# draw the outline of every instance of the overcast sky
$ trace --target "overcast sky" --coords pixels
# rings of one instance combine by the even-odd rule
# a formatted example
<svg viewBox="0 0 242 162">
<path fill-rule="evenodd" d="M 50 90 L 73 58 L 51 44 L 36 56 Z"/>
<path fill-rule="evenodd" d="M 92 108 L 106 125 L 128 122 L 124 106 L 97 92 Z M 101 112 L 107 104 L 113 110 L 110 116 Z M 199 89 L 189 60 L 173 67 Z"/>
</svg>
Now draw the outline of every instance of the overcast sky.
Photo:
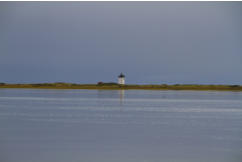
<svg viewBox="0 0 242 162">
<path fill-rule="evenodd" d="M 93 83 L 100 81 L 109 82 L 117 82 L 117 77 L 122 71 L 126 76 L 127 84 L 203 84 L 242 84 L 242 2 L 0 2 L 0 82 L 17 83 L 58 82 Z"/>
</svg>

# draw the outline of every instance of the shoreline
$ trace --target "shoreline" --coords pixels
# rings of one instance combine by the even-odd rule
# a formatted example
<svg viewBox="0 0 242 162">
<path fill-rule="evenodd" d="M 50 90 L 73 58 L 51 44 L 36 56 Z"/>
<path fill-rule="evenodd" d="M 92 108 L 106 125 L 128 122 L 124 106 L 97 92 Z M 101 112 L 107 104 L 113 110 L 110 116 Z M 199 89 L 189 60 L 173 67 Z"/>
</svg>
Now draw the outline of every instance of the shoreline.
<svg viewBox="0 0 242 162">
<path fill-rule="evenodd" d="M 31 84 L 12 84 L 0 83 L 0 89 L 5 88 L 17 88 L 38 89 L 87 89 L 96 90 L 94 89 L 101 90 L 184 90 L 205 91 L 242 91 L 242 86 L 240 85 L 182 85 L 184 84 L 168 85 L 164 84 L 158 85 L 123 85 L 113 84 L 115 83 L 109 84 L 107 83 L 99 85 L 100 84 L 82 84 L 62 83 L 51 83 Z"/>
</svg>

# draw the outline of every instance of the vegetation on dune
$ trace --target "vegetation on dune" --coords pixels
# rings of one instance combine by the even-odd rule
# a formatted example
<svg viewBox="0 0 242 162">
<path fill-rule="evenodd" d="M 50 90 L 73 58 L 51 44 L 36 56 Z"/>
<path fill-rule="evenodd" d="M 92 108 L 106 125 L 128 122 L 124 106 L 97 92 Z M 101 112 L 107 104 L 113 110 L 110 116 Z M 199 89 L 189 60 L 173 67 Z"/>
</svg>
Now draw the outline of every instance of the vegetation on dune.
<svg viewBox="0 0 242 162">
<path fill-rule="evenodd" d="M 130 89 L 151 90 L 205 90 L 230 91 L 242 91 L 242 86 L 240 85 L 190 85 L 188 84 L 184 85 L 180 84 L 170 85 L 165 84 L 157 85 L 120 85 L 116 83 L 111 82 L 109 83 L 104 83 L 100 82 L 97 84 L 82 84 L 68 83 L 58 82 L 56 83 L 48 83 L 28 84 L 14 84 L 0 83 L 0 88 L 29 88 L 50 89 L 128 89 L 126 90 Z"/>
</svg>

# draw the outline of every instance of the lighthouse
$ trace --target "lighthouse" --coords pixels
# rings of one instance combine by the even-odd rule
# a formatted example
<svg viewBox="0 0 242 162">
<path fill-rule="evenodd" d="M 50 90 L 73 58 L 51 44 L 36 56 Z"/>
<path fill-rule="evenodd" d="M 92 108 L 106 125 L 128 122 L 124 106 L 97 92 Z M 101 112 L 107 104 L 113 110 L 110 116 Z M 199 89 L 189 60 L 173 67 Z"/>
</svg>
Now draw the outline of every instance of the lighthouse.
<svg viewBox="0 0 242 162">
<path fill-rule="evenodd" d="M 118 77 L 118 84 L 123 85 L 125 84 L 125 75 L 121 73 Z"/>
</svg>

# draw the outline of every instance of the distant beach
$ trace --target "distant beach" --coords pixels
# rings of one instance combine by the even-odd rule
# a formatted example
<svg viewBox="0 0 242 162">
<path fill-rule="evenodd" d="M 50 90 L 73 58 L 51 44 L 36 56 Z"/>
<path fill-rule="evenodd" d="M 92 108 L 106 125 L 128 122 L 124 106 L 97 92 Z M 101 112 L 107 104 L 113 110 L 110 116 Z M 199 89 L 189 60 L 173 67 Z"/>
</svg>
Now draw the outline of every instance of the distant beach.
<svg viewBox="0 0 242 162">
<path fill-rule="evenodd" d="M 91 89 L 112 90 L 117 90 L 121 89 L 128 90 L 175 90 L 200 90 L 200 91 L 204 90 L 225 91 L 242 91 L 242 86 L 240 85 L 202 85 L 182 84 L 178 84 L 170 85 L 164 84 L 156 85 L 158 84 L 150 85 L 135 85 L 129 84 L 125 85 L 121 85 L 114 83 L 93 84 L 84 84 L 64 83 L 49 83 L 29 84 L 14 84 L 0 83 L 0 88 L 26 88 L 47 89 Z"/>
</svg>

